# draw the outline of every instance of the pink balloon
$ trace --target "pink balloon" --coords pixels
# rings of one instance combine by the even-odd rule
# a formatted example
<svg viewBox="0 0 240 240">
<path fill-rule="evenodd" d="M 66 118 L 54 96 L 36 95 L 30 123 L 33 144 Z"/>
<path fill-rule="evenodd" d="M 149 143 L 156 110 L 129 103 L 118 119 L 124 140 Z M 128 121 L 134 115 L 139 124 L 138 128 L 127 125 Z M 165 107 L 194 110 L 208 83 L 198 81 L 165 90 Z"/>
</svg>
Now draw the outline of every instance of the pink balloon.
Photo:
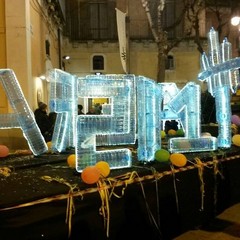
<svg viewBox="0 0 240 240">
<path fill-rule="evenodd" d="M 232 115 L 231 120 L 232 123 L 238 126 L 240 126 L 240 117 L 237 115 Z"/>
<path fill-rule="evenodd" d="M 4 145 L 0 145 L 0 158 L 3 157 L 5 157 L 9 155 L 9 151 L 8 147 L 7 147 Z"/>
</svg>

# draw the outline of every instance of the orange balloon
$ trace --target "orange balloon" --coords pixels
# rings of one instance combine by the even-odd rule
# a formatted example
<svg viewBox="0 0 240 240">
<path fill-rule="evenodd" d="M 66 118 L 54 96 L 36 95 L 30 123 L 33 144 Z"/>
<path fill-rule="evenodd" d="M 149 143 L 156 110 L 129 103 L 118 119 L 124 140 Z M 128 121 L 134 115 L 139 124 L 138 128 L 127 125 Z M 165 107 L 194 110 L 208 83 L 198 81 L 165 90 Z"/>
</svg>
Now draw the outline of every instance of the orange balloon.
<svg viewBox="0 0 240 240">
<path fill-rule="evenodd" d="M 67 161 L 69 167 L 71 168 L 75 168 L 76 166 L 76 155 L 74 154 L 72 154 L 68 156 Z"/>
<path fill-rule="evenodd" d="M 3 157 L 1 158 L 6 157 L 9 155 L 9 151 L 8 147 L 4 145 L 0 145 L 0 157 Z"/>
<path fill-rule="evenodd" d="M 97 182 L 98 182 L 98 181 L 100 177 L 100 172 L 96 166 L 89 166 L 84 169 L 83 170 L 81 174 L 82 181 L 88 184 L 93 184 Z"/>
<path fill-rule="evenodd" d="M 104 161 L 100 161 L 95 164 L 95 165 L 98 169 L 100 172 L 101 176 L 106 177 L 108 176 L 110 172 L 110 168 L 108 163 Z"/>
<path fill-rule="evenodd" d="M 186 165 L 187 161 L 187 159 L 185 155 L 180 153 L 174 153 L 170 155 L 170 160 L 172 164 L 178 167 L 182 167 Z"/>
</svg>

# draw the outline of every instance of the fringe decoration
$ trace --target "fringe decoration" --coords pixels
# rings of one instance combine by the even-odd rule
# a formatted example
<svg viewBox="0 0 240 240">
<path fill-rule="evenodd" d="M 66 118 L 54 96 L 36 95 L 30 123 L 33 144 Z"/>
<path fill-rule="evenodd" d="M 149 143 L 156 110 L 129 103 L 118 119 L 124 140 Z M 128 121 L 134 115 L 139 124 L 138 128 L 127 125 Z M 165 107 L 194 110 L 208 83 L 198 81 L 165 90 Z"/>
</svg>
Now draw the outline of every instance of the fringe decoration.
<svg viewBox="0 0 240 240">
<path fill-rule="evenodd" d="M 98 190 L 101 200 L 102 204 L 99 210 L 100 215 L 104 216 L 103 217 L 104 223 L 104 228 L 106 229 L 106 233 L 107 237 L 109 237 L 109 233 L 110 219 L 109 199 L 109 194 L 107 186 L 104 180 L 105 179 L 100 178 L 100 179 L 97 183 Z"/>
<path fill-rule="evenodd" d="M 68 235 L 69 239 L 71 235 L 72 223 L 72 216 L 74 215 L 75 211 L 74 201 L 73 198 L 75 191 L 79 192 L 79 189 L 76 183 L 72 185 L 65 180 L 65 179 L 57 177 L 54 178 L 49 176 L 43 176 L 40 178 L 48 182 L 56 181 L 57 182 L 65 185 L 69 187 L 68 197 L 67 198 L 67 202 L 66 215 L 65 222 L 68 226 Z"/>
<path fill-rule="evenodd" d="M 204 209 L 204 199 L 205 193 L 204 182 L 203 177 L 204 165 L 200 159 L 199 158 L 195 158 L 197 169 L 198 167 L 198 172 L 200 183 L 201 199 L 201 206 L 200 210 L 203 211 Z"/>
<path fill-rule="evenodd" d="M 170 165 L 172 171 L 173 181 L 174 186 L 174 190 L 176 202 L 177 213 L 179 213 L 179 204 L 177 191 L 176 182 L 176 178 L 174 170 L 174 167 L 171 163 L 171 167 Z"/>
<path fill-rule="evenodd" d="M 132 184 L 144 181 L 163 178 L 162 177 L 178 173 L 178 172 L 182 172 L 190 170 L 197 168 L 197 164 L 187 166 L 176 169 L 171 170 L 173 171 L 156 172 L 155 174 L 147 175 L 146 175 L 142 177 L 139 176 L 131 179 L 126 183 L 128 184 Z M 2 208 L 1 207 L 0 211 L 5 211 L 20 208 L 32 206 L 39 204 L 48 203 L 50 202 L 63 200 L 68 198 L 70 194 L 61 194 L 50 197 L 48 197 L 40 199 L 26 203 L 20 204 L 13 206 Z M 125 186 L 125 181 L 121 180 L 117 180 L 120 176 L 115 176 L 117 177 L 105 179 L 108 181 L 112 180 L 114 181 L 108 184 L 109 185 L 103 186 L 107 189 L 111 188 L 111 192 L 110 196 L 112 194 L 117 197 L 121 197 L 114 193 L 113 192 L 114 188 L 118 187 Z M 88 188 L 83 190 L 75 191 L 72 193 L 72 197 L 79 197 L 79 196 L 83 197 L 83 195 L 97 192 L 99 188 L 95 187 L 97 188 Z M 234 160 L 240 158 L 240 155 L 236 155 L 230 157 L 219 159 L 218 162 L 222 162 Z M 203 166 L 212 166 L 214 163 L 214 161 L 210 161 L 202 163 Z M 122 176 L 131 176 L 133 172 L 130 172 L 123 175 Z M 125 193 L 123 189 L 122 194 Z"/>
</svg>

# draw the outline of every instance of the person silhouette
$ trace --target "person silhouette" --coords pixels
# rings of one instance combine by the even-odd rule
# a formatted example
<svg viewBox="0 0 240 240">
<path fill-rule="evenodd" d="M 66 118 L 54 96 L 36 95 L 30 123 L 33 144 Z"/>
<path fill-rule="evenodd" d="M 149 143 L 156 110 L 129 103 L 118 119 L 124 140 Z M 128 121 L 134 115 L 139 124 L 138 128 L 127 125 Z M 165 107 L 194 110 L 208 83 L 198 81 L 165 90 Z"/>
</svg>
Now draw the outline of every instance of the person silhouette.
<svg viewBox="0 0 240 240">
<path fill-rule="evenodd" d="M 51 141 L 52 137 L 52 124 L 47 113 L 47 104 L 43 103 L 44 102 L 39 102 L 38 105 L 38 107 L 34 112 L 35 119 L 38 126 L 46 142 L 47 142 Z"/>
<path fill-rule="evenodd" d="M 83 109 L 83 107 L 80 103 L 78 106 L 78 115 L 80 115 L 84 114 Z"/>
</svg>

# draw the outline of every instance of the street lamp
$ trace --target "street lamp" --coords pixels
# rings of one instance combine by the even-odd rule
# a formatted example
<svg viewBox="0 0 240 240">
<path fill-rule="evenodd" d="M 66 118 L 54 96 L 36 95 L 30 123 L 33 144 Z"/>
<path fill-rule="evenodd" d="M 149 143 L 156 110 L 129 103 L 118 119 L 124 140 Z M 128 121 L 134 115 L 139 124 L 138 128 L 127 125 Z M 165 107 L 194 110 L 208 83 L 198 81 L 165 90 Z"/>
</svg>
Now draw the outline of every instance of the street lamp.
<svg viewBox="0 0 240 240">
<path fill-rule="evenodd" d="M 232 10 L 232 14 L 231 23 L 233 26 L 237 26 L 240 25 L 240 5 L 237 5 L 233 7 Z"/>
<path fill-rule="evenodd" d="M 238 27 L 239 33 L 240 31 L 240 13 L 238 9 L 236 12 L 235 10 L 233 17 L 231 19 L 231 23 L 234 27 Z M 240 56 L 240 37 L 238 34 L 237 39 L 237 41 L 236 41 L 238 52 L 238 56 Z"/>
<path fill-rule="evenodd" d="M 69 60 L 70 58 L 70 56 L 66 55 L 64 56 L 63 57 L 64 60 Z"/>
<path fill-rule="evenodd" d="M 232 16 L 231 23 L 233 26 L 236 26 L 240 24 L 240 17 L 238 16 L 234 16 L 233 18 Z"/>
</svg>

